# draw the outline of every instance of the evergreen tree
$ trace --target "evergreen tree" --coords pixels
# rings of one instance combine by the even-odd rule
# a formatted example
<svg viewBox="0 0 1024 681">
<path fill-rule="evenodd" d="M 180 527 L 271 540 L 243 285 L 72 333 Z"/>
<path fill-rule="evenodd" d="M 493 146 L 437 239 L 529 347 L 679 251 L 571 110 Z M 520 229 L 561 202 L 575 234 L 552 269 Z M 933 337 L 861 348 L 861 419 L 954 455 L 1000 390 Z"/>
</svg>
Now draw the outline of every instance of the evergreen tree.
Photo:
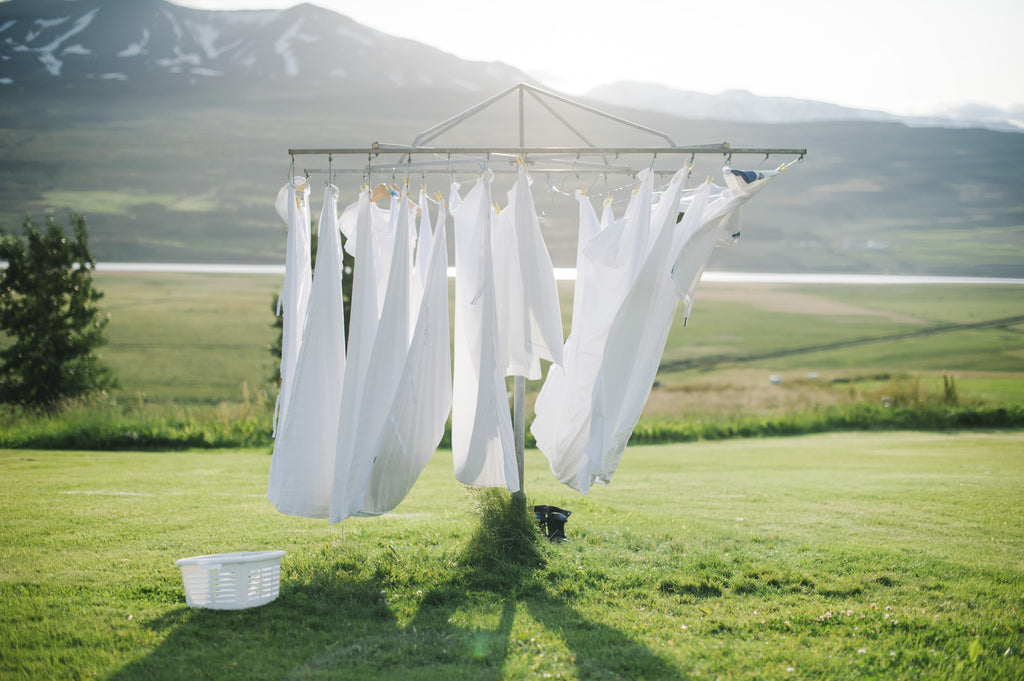
<svg viewBox="0 0 1024 681">
<path fill-rule="evenodd" d="M 117 384 L 113 372 L 92 352 L 106 342 L 102 333 L 109 320 L 96 306 L 103 294 L 94 288 L 92 278 L 95 262 L 89 250 L 85 217 L 71 212 L 70 219 L 75 238 L 67 238 L 62 226 L 48 216 L 43 230 L 28 217 L 23 224 L 23 238 L 0 230 L 0 259 L 7 262 L 7 268 L 0 270 L 0 329 L 11 343 L 0 350 L 0 402 L 48 412 L 56 411 L 64 400 L 111 388 Z"/>
</svg>

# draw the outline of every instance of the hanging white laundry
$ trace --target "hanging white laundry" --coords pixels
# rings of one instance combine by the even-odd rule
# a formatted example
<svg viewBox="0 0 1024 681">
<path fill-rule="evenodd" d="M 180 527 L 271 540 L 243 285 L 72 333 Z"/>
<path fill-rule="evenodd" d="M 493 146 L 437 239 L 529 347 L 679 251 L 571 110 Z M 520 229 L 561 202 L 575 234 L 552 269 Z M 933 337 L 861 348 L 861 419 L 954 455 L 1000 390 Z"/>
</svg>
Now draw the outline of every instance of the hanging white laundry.
<svg viewBox="0 0 1024 681">
<path fill-rule="evenodd" d="M 508 206 L 497 218 L 493 243 L 495 292 L 497 304 L 501 362 L 506 376 L 522 376 L 535 381 L 541 377 L 540 359 L 561 365 L 563 352 L 563 336 L 557 287 L 552 263 L 542 236 L 530 189 L 531 182 L 524 164 L 520 164 L 516 182 L 508 194 Z"/>
<path fill-rule="evenodd" d="M 698 283 L 715 247 L 730 243 L 739 237 L 742 206 L 786 168 L 766 171 L 740 171 L 725 167 L 723 171 L 726 187 L 709 201 L 701 221 L 694 233 L 684 235 L 685 246 L 680 252 L 672 271 L 676 292 L 684 307 L 684 325 L 688 322 Z"/>
<path fill-rule="evenodd" d="M 640 185 L 632 196 L 624 218 L 614 222 L 587 243 L 584 252 L 591 261 L 608 266 L 632 276 L 638 272 L 648 252 L 651 228 L 651 205 L 653 201 L 653 174 L 648 170 L 643 170 L 638 175 L 641 181 Z"/>
<path fill-rule="evenodd" d="M 595 411 L 604 411 L 603 435 L 598 439 L 592 429 L 588 450 L 593 480 L 607 484 L 618 465 L 627 442 L 641 414 L 653 383 L 678 301 L 683 298 L 688 316 L 697 283 L 715 245 L 732 241 L 739 236 L 739 208 L 764 186 L 769 178 L 778 175 L 777 170 L 754 173 L 725 170 L 727 189 L 710 201 L 711 187 L 707 182 L 694 193 L 679 224 L 659 239 L 610 330 L 597 393 L 605 407 L 596 407 Z M 612 358 L 629 348 L 637 360 L 628 372 Z M 655 223 L 660 219 L 660 206 L 665 205 L 670 223 L 679 203 L 678 198 L 674 204 L 660 204 L 655 213 Z M 648 324 L 639 335 L 633 330 L 645 320 Z M 672 264 L 670 278 L 665 277 L 666 262 Z M 617 407 L 614 418 L 610 418 L 609 404 Z M 663 251 L 670 256 L 667 262 L 658 255 Z"/>
<path fill-rule="evenodd" d="M 426 272 L 424 292 L 417 313 L 412 337 L 390 413 L 373 453 L 373 463 L 358 516 L 377 515 L 393 511 L 406 496 L 439 444 L 452 403 L 452 380 L 447 277 L 447 246 L 444 227 L 446 217 L 443 205 L 438 213 L 436 238 L 427 241 L 430 252 L 418 252 L 420 266 Z M 420 223 L 429 232 L 429 223 Z"/>
<path fill-rule="evenodd" d="M 577 194 L 580 205 L 580 223 L 577 253 L 577 275 L 574 294 L 572 328 L 564 349 L 565 367 L 551 366 L 535 405 L 536 417 L 530 428 L 539 449 L 547 456 L 552 472 L 558 480 L 582 491 L 589 489 L 589 466 L 585 449 L 595 415 L 593 395 L 604 355 L 609 328 L 643 261 L 650 225 L 653 188 L 652 173 L 643 171 L 638 189 L 632 196 L 623 217 L 613 221 L 610 206 L 606 204 L 600 226 L 588 198 Z M 581 490 L 575 481 L 582 470 L 585 482 Z"/>
<path fill-rule="evenodd" d="M 665 217 L 665 222 L 657 227 L 658 236 L 643 266 L 611 324 L 593 397 L 594 416 L 586 449 L 589 466 L 589 479 L 581 472 L 576 481 L 576 488 L 585 492 L 593 481 L 608 484 L 621 459 L 622 454 L 649 396 L 672 324 L 673 315 L 678 303 L 670 273 L 680 239 L 676 235 L 691 231 L 694 224 L 699 224 L 708 193 L 707 183 L 697 190 L 687 213 L 680 224 L 675 223 L 682 181 L 678 174 L 666 195 L 654 212 L 656 218 Z"/>
<path fill-rule="evenodd" d="M 394 251 L 394 242 L 396 222 L 398 218 L 399 197 L 394 194 L 389 194 L 388 201 L 388 207 L 384 208 L 373 202 L 369 203 L 374 247 L 373 252 L 375 260 L 377 293 L 376 299 L 378 303 L 377 313 L 379 318 L 383 307 Z"/>
<path fill-rule="evenodd" d="M 379 320 L 378 315 L 377 288 L 370 192 L 368 188 L 361 192 L 355 207 L 355 220 L 349 224 L 348 243 L 355 243 L 354 263 L 346 369 L 343 383 L 336 438 L 334 474 L 331 481 L 332 491 L 332 510 L 336 499 L 340 503 L 348 503 L 344 496 L 353 457 L 358 455 L 354 439 L 360 416 L 361 394 L 367 379 L 369 360 Z M 351 217 L 350 206 L 343 215 Z"/>
<path fill-rule="evenodd" d="M 515 240 L 515 208 L 509 207 L 499 213 L 496 206 L 492 206 L 490 214 L 491 241 L 496 317 L 496 335 L 498 362 L 504 375 L 511 375 L 508 370 L 514 364 L 511 356 L 513 344 L 510 340 L 511 328 L 511 316 L 509 310 L 513 285 L 510 280 L 514 273 L 520 273 L 519 256 Z M 525 345 L 525 329 L 520 326 L 518 330 L 522 336 L 515 345 L 520 348 Z M 526 375 L 532 367 L 528 366 L 520 370 L 519 375 Z M 522 288 L 517 276 L 516 287 Z M 539 360 L 535 370 L 540 371 Z"/>
<path fill-rule="evenodd" d="M 597 318 L 603 312 L 614 311 L 614 305 L 605 306 L 600 285 L 609 281 L 602 270 L 609 269 L 590 260 L 584 253 L 585 247 L 603 228 L 588 198 L 577 190 L 575 197 L 579 204 L 579 223 L 576 264 L 577 274 L 573 297 L 572 327 L 564 348 L 562 365 L 552 365 L 535 403 L 535 418 L 530 428 L 538 447 L 548 458 L 552 474 L 564 484 L 574 480 L 585 461 L 584 445 L 589 432 L 590 412 L 594 378 L 600 366 L 600 350 L 603 346 L 604 332 L 594 333 L 594 329 L 604 326 L 603 321 Z M 606 203 L 605 227 L 612 222 L 611 210 Z M 588 343 L 587 339 L 595 335 L 594 342 Z M 591 292 L 598 286 L 597 297 Z"/>
<path fill-rule="evenodd" d="M 342 251 L 337 218 L 338 188 L 332 185 L 327 188 L 318 227 L 319 235 L 315 272 L 309 297 L 307 319 L 293 375 L 287 409 L 282 415 L 274 445 L 268 483 L 268 498 L 280 512 L 291 515 L 320 518 L 326 518 L 329 513 L 342 385 L 346 367 L 342 284 L 343 270 Z"/>
<path fill-rule="evenodd" d="M 454 394 L 452 412 L 452 451 L 456 478 L 465 484 L 479 486 L 506 487 L 514 493 L 520 489 L 513 437 L 512 426 L 503 369 L 499 362 L 491 225 L 491 183 L 493 175 L 489 170 L 453 211 L 456 261 Z"/>
<path fill-rule="evenodd" d="M 310 189 L 305 178 L 296 177 L 279 190 L 275 204 L 276 211 L 287 226 L 285 278 L 278 304 L 277 315 L 283 315 L 282 346 L 280 367 L 281 385 L 276 407 L 273 430 L 275 437 L 278 425 L 287 413 L 293 380 L 294 369 L 297 362 L 305 320 L 312 275 L 311 257 L 310 216 L 308 200 Z"/>
<path fill-rule="evenodd" d="M 421 189 L 418 202 L 419 210 L 418 233 L 415 252 L 415 264 L 416 278 L 420 286 L 421 291 L 426 289 L 433 248 L 434 230 L 431 226 L 429 211 L 429 203 L 425 191 Z M 445 218 L 441 217 L 445 209 L 441 206 L 437 220 L 437 228 L 443 231 Z"/>
<path fill-rule="evenodd" d="M 358 321 L 374 327 L 372 336 L 369 328 L 359 328 L 360 358 L 357 366 L 352 355 L 356 341 L 351 335 L 356 332 L 357 321 L 354 309 L 350 337 L 349 367 L 357 371 L 347 371 L 342 397 L 342 418 L 339 429 L 330 520 L 335 523 L 359 512 L 371 470 L 373 453 L 394 402 L 409 346 L 410 334 L 410 278 L 408 201 L 403 190 L 398 202 L 390 270 L 379 320 L 371 320 L 368 313 Z M 364 243 L 360 234 L 356 269 L 360 267 L 359 258 L 372 255 L 365 253 L 371 239 Z M 352 384 L 351 391 L 348 379 L 351 373 L 361 374 Z M 374 283 L 362 280 L 363 285 Z M 353 305 L 357 301 L 353 292 Z"/>
<path fill-rule="evenodd" d="M 454 212 L 461 204 L 461 197 L 459 193 L 461 186 L 458 182 L 452 182 L 450 186 L 448 205 L 449 214 L 454 214 Z"/>
<path fill-rule="evenodd" d="M 375 260 L 375 267 L 377 292 L 375 298 L 378 305 L 377 314 L 380 314 L 390 270 L 394 247 L 395 226 L 398 214 L 398 195 L 396 190 L 388 188 L 385 193 L 388 200 L 388 208 L 379 206 L 371 200 L 368 207 L 373 245 L 371 251 Z M 358 213 L 358 201 L 346 207 L 339 220 L 341 232 L 345 237 L 345 251 L 355 258 L 359 249 L 356 225 Z M 413 263 L 413 252 L 416 242 L 416 216 L 410 211 L 406 213 L 410 222 L 409 239 L 410 245 L 408 262 Z"/>
<path fill-rule="evenodd" d="M 344 237 L 344 251 L 355 258 L 357 251 L 357 223 L 361 199 L 347 206 L 342 212 L 339 218 L 339 226 L 341 233 Z M 360 191 L 360 196 L 366 191 L 365 188 Z"/>
</svg>

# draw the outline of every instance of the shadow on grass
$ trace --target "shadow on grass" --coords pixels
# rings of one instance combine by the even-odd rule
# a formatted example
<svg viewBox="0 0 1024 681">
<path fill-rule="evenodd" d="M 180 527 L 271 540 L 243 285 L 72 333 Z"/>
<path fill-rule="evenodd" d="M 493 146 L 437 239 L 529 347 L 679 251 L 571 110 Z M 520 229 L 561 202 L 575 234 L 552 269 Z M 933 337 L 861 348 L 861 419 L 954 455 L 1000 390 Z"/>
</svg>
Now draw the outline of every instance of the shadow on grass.
<svg viewBox="0 0 1024 681">
<path fill-rule="evenodd" d="M 574 673 L 579 679 L 679 679 L 680 671 L 619 629 L 587 618 L 545 584 L 542 555 L 536 546 L 532 526 L 509 542 L 494 542 L 496 532 L 509 537 L 493 516 L 482 516 L 480 527 L 463 549 L 460 560 L 429 588 L 418 592 L 415 610 L 400 618 L 387 600 L 387 594 L 395 594 L 395 566 L 384 560 L 373 569 L 351 557 L 329 556 L 298 566 L 297 574 L 282 583 L 281 596 L 271 604 L 250 610 L 224 611 L 178 608 L 147 624 L 163 640 L 151 653 L 129 664 L 110 678 L 120 681 L 139 679 L 399 679 L 403 681 L 556 677 Z M 406 593 L 417 587 L 406 583 Z"/>
</svg>

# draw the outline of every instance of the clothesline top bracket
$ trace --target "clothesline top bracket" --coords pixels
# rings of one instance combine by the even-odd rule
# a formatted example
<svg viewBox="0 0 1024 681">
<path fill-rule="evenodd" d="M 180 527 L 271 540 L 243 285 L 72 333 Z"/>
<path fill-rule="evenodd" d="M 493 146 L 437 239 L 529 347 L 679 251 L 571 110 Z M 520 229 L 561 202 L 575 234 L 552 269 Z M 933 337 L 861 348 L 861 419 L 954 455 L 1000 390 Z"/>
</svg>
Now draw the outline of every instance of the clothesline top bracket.
<svg viewBox="0 0 1024 681">
<path fill-rule="evenodd" d="M 650 155 L 652 169 L 658 156 L 689 154 L 692 160 L 699 154 L 720 154 L 729 159 L 734 155 L 783 155 L 804 157 L 808 150 L 793 148 L 747 148 L 733 147 L 727 142 L 699 145 L 679 146 L 665 133 L 526 83 L 519 83 L 448 119 L 419 133 L 410 145 L 394 144 L 375 141 L 368 147 L 296 148 L 287 150 L 292 158 L 301 155 L 328 156 L 330 164 L 334 156 L 362 155 L 367 157 L 367 165 L 358 172 L 391 168 L 397 171 L 400 164 L 410 171 L 415 167 L 426 172 L 432 167 L 434 172 L 451 172 L 454 164 L 463 161 L 488 164 L 497 159 L 507 160 L 511 163 L 529 163 L 534 170 L 564 171 L 566 163 L 582 171 L 636 173 L 634 166 L 620 161 L 623 156 Z M 518 146 L 428 146 L 438 137 L 462 124 L 496 103 L 512 95 L 518 95 Z M 659 139 L 660 143 L 644 146 L 598 146 L 554 107 L 552 103 L 558 103 Z M 583 144 L 573 146 L 532 146 L 526 144 L 525 103 L 527 96 L 541 106 Z M 584 156 L 603 156 L 602 161 L 585 166 Z M 433 156 L 432 160 L 413 162 L 413 156 Z M 381 159 L 381 166 L 374 166 L 375 159 Z M 551 167 L 539 168 L 540 163 Z"/>
</svg>

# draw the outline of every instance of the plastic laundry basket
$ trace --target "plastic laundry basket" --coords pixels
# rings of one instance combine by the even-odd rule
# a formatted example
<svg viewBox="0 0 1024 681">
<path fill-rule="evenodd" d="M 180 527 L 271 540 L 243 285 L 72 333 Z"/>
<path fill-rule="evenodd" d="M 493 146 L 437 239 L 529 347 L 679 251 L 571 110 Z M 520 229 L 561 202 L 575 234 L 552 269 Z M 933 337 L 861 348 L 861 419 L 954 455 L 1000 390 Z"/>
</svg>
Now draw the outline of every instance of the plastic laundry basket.
<svg viewBox="0 0 1024 681">
<path fill-rule="evenodd" d="M 188 607 L 234 610 L 259 606 L 271 602 L 279 596 L 280 574 L 280 559 L 286 554 L 283 550 L 214 554 L 181 559 L 174 562 L 181 569 Z"/>
</svg>

